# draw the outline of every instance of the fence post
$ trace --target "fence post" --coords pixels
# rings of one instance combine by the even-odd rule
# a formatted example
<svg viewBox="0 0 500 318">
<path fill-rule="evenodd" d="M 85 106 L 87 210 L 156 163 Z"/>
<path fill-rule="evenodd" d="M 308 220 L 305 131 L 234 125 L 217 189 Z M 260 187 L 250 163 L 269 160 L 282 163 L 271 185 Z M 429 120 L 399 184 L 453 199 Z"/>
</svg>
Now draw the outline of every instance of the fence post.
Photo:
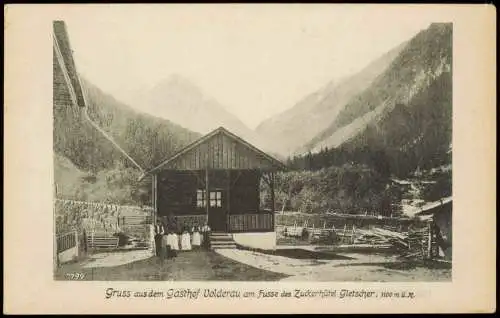
<svg viewBox="0 0 500 318">
<path fill-rule="evenodd" d="M 78 231 L 76 230 L 74 230 L 75 245 L 76 249 L 75 256 L 78 257 L 79 257 L 79 244 Z"/>
<path fill-rule="evenodd" d="M 408 250 L 411 250 L 411 242 L 412 234 L 410 229 L 408 229 Z"/>
<path fill-rule="evenodd" d="M 431 222 L 429 222 L 428 225 L 428 238 L 427 255 L 428 259 L 431 259 L 432 257 L 432 229 Z"/>
<path fill-rule="evenodd" d="M 55 251 L 54 249 L 55 257 L 55 265 L 56 269 L 59 268 L 60 264 L 59 259 L 59 251 L 58 237 L 56 233 L 55 236 L 54 245 Z"/>
<path fill-rule="evenodd" d="M 352 232 L 351 243 L 352 244 L 354 245 L 355 243 L 355 234 L 356 228 L 355 230 L 355 225 L 353 224 Z"/>
<path fill-rule="evenodd" d="M 83 230 L 83 234 L 84 246 L 83 244 L 85 255 L 88 251 L 88 247 L 87 236 L 87 232 L 85 228 Z"/>
</svg>

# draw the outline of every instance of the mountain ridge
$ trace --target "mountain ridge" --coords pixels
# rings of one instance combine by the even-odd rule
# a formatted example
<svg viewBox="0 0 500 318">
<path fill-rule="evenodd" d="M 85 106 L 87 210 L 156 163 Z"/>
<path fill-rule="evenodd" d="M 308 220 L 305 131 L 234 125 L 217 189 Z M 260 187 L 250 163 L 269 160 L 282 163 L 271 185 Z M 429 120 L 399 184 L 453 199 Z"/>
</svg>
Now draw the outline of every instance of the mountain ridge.
<svg viewBox="0 0 500 318">
<path fill-rule="evenodd" d="M 444 72 L 451 72 L 451 61 L 452 49 L 451 44 L 452 28 L 451 24 L 439 24 L 433 23 L 430 27 L 420 32 L 412 38 L 394 61 L 391 66 L 372 83 L 370 87 L 351 100 L 346 107 L 330 125 L 306 144 L 302 151 L 318 151 L 322 147 L 336 147 L 362 131 L 366 127 L 356 127 L 353 123 L 358 119 L 374 111 L 381 112 L 390 112 L 396 103 L 408 104 L 420 91 L 428 89 L 432 82 Z M 376 117 L 367 120 L 367 124 Z M 343 131 L 349 132 L 339 133 Z"/>
<path fill-rule="evenodd" d="M 265 151 L 272 152 L 265 139 L 260 137 L 254 130 L 250 128 L 240 119 L 229 111 L 227 107 L 220 103 L 213 97 L 204 92 L 200 87 L 184 75 L 178 74 L 173 74 L 168 77 L 158 82 L 150 89 L 141 93 L 136 99 L 141 101 L 139 106 L 148 113 L 170 120 L 188 129 L 202 134 L 206 134 L 222 126 L 239 136 Z"/>
<path fill-rule="evenodd" d="M 262 136 L 268 136 L 272 139 L 275 139 L 275 146 L 279 147 L 280 152 L 285 155 L 291 155 L 298 149 L 303 146 L 330 124 L 352 97 L 366 89 L 377 76 L 386 69 L 406 44 L 406 40 L 371 62 L 360 71 L 356 73 L 338 80 L 332 80 L 328 82 L 321 88 L 307 95 L 290 108 L 261 122 L 255 129 Z"/>
</svg>

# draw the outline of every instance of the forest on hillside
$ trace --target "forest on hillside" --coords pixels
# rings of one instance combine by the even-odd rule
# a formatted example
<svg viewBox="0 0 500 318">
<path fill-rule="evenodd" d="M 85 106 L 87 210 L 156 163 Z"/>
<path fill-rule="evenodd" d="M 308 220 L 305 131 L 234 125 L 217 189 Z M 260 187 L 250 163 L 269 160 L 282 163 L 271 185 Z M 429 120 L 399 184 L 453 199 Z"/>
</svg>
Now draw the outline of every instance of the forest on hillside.
<svg viewBox="0 0 500 318">
<path fill-rule="evenodd" d="M 129 160 L 85 118 L 85 109 L 54 103 L 54 123 L 53 138 L 56 193 L 57 197 L 66 199 L 140 205 L 149 203 L 146 187 L 136 181 L 142 172 Z M 89 116 L 110 136 L 144 169 L 149 169 L 157 164 L 200 136 L 199 134 L 188 130 L 167 120 L 138 112 L 116 100 L 88 82 L 84 81 L 87 94 L 88 110 Z"/>
<path fill-rule="evenodd" d="M 291 168 L 287 171 L 276 174 L 275 194 L 276 210 L 297 211 L 305 213 L 323 213 L 330 212 L 350 214 L 360 214 L 393 216 L 399 216 L 403 213 L 402 208 L 402 199 L 416 199 L 423 202 L 432 202 L 452 195 L 452 175 L 451 164 L 428 170 L 416 172 L 404 180 L 403 185 L 393 176 L 383 173 L 387 171 L 383 165 L 377 168 L 364 163 L 352 162 L 341 165 L 330 165 L 331 161 L 324 166 L 313 168 Z M 270 207 L 270 189 L 264 181 L 261 185 L 261 203 L 263 207 Z M 319 165 L 323 158 L 319 156 L 310 156 L 315 165 Z M 420 190 L 416 195 L 408 187 L 408 183 Z M 329 158 L 325 156 L 325 161 Z"/>
<path fill-rule="evenodd" d="M 200 134 L 193 132 L 167 120 L 141 113 L 118 101 L 111 96 L 105 93 L 87 81 L 83 81 L 87 97 L 89 117 L 94 121 L 110 136 L 144 169 L 149 169 L 194 140 L 199 138 Z M 70 159 L 81 170 L 95 172 L 105 169 L 112 169 L 119 165 L 137 168 L 99 132 L 86 120 L 83 109 L 54 105 L 54 151 Z"/>
<path fill-rule="evenodd" d="M 305 213 L 317 213 L 334 212 L 339 213 L 396 216 L 400 214 L 400 210 L 392 204 L 396 202 L 400 202 L 402 193 L 399 188 L 390 184 L 389 179 L 364 164 L 346 164 L 342 166 L 331 166 L 312 171 L 298 169 L 294 171 L 283 172 L 277 174 L 275 184 L 276 206 L 277 210 L 298 211 Z M 268 185 L 261 183 L 261 201 L 264 206 L 269 206 L 270 195 Z"/>
<path fill-rule="evenodd" d="M 452 119 L 452 76 L 450 72 L 444 72 L 433 81 L 428 88 L 415 95 L 407 104 L 397 103 L 394 108 L 386 112 L 379 120 L 368 125 L 364 131 L 352 139 L 335 148 L 324 147 L 317 153 L 309 153 L 288 158 L 287 165 L 293 169 L 316 170 L 334 165 L 341 166 L 347 163 L 355 162 L 368 165 L 379 173 L 386 177 L 393 176 L 404 178 L 411 176 L 418 169 L 427 170 L 451 163 Z"/>
</svg>

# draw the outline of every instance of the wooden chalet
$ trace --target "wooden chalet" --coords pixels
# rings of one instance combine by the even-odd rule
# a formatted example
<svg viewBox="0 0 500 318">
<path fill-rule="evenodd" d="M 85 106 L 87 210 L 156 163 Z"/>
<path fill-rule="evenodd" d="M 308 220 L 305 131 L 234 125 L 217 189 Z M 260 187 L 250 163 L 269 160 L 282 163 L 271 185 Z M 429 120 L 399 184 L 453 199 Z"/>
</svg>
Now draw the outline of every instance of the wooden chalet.
<svg viewBox="0 0 500 318">
<path fill-rule="evenodd" d="M 141 179 L 148 175 L 152 175 L 152 184 L 154 219 L 161 218 L 168 224 L 180 228 L 197 224 L 201 226 L 207 221 L 213 232 L 236 233 L 252 233 L 274 232 L 274 176 L 276 171 L 285 169 L 284 164 L 235 135 L 224 128 L 220 127 L 194 142 L 156 167 L 146 172 Z M 268 183 L 271 191 L 271 204 L 269 209 L 260 209 L 260 187 L 261 179 Z"/>
</svg>

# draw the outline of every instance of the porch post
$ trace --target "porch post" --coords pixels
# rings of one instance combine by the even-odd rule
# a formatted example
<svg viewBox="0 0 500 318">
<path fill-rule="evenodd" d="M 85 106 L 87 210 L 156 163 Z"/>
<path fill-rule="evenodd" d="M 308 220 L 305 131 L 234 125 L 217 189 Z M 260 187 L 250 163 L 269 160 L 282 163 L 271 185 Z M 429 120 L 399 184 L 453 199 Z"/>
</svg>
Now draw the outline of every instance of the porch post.
<svg viewBox="0 0 500 318">
<path fill-rule="evenodd" d="M 230 232 L 231 228 L 230 221 L 230 202 L 231 198 L 230 194 L 231 186 L 231 171 L 229 168 L 227 171 L 227 192 L 226 190 L 227 199 L 226 197 L 227 203 L 226 223 L 226 232 Z"/>
<path fill-rule="evenodd" d="M 274 231 L 275 229 L 275 201 L 274 182 L 274 174 L 272 171 L 270 174 L 270 181 L 271 199 L 271 204 L 272 220 L 273 224 L 272 224 Z"/>
<path fill-rule="evenodd" d="M 206 213 L 206 220 L 208 224 L 209 212 L 209 173 L 208 166 L 205 170 L 205 195 Z"/>
<path fill-rule="evenodd" d="M 157 216 L 157 176 L 158 175 L 154 174 L 152 176 L 152 206 L 153 210 L 152 215 L 152 224 L 154 225 L 156 224 Z"/>
</svg>

